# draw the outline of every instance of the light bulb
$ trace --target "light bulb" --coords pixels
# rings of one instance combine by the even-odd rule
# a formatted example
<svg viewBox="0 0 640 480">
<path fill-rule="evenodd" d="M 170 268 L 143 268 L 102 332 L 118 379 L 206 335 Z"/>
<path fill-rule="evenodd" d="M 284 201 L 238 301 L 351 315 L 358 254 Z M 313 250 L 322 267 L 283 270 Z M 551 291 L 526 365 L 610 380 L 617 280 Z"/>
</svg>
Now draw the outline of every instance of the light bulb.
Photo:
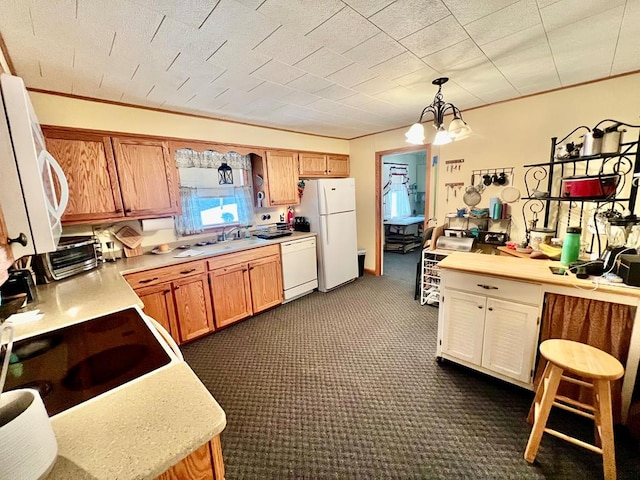
<svg viewBox="0 0 640 480">
<path fill-rule="evenodd" d="M 411 126 L 409 130 L 405 133 L 406 143 L 418 145 L 424 144 L 425 135 L 424 134 L 424 129 L 421 123 L 416 123 Z"/>
</svg>

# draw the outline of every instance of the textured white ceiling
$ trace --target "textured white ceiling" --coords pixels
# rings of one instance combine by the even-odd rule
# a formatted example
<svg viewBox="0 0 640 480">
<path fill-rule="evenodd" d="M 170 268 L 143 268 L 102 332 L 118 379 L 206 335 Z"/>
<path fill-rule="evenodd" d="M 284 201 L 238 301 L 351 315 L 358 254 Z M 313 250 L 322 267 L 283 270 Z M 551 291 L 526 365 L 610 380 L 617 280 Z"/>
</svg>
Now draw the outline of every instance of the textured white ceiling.
<svg viewBox="0 0 640 480">
<path fill-rule="evenodd" d="M 413 124 L 423 107 L 431 102 L 437 89 L 430 82 L 441 75 L 452 79 L 443 88 L 444 98 L 463 109 L 640 69 L 640 0 L 273 0 L 0 0 L 0 31 L 17 74 L 23 77 L 28 87 L 128 103 L 322 135 L 349 138 Z"/>
</svg>

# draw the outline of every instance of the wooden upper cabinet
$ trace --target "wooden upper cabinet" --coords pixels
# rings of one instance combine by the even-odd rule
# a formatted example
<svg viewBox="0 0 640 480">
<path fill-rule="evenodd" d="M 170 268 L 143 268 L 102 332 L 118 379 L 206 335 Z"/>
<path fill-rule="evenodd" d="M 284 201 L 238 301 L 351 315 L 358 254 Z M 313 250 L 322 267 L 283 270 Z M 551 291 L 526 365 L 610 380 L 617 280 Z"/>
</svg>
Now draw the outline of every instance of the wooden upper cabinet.
<svg viewBox="0 0 640 480">
<path fill-rule="evenodd" d="M 349 157 L 345 155 L 338 155 L 302 152 L 299 155 L 299 173 L 301 177 L 306 178 L 329 177 L 349 177 Z"/>
<path fill-rule="evenodd" d="M 2 211 L 0 207 L 0 286 L 8 279 L 8 273 L 7 271 L 14 261 L 11 248 L 8 242 L 8 235 Z"/>
<path fill-rule="evenodd" d="M 350 173 L 349 157 L 345 155 L 327 155 L 327 176 L 332 177 L 348 177 Z"/>
<path fill-rule="evenodd" d="M 276 151 L 266 151 L 266 167 L 268 179 L 268 200 L 269 206 L 277 206 L 298 204 L 299 200 L 297 188 L 298 178 L 298 156 L 296 152 Z"/>
<path fill-rule="evenodd" d="M 65 174 L 69 187 L 69 201 L 62 219 L 63 223 L 80 223 L 105 219 L 112 219 L 124 216 L 122 202 L 110 137 L 98 134 L 75 131 L 62 131 L 54 129 L 42 128 L 46 138 L 47 149 L 59 162 Z"/>
<path fill-rule="evenodd" d="M 178 213 L 177 177 L 174 163 L 171 159 L 167 142 L 125 137 L 116 137 L 112 139 L 125 214 L 135 217 L 171 215 Z"/>
<path fill-rule="evenodd" d="M 301 152 L 299 155 L 299 173 L 301 177 L 310 176 L 308 177 L 321 176 L 325 176 L 327 172 L 327 157 L 325 154 L 307 153 Z"/>
</svg>

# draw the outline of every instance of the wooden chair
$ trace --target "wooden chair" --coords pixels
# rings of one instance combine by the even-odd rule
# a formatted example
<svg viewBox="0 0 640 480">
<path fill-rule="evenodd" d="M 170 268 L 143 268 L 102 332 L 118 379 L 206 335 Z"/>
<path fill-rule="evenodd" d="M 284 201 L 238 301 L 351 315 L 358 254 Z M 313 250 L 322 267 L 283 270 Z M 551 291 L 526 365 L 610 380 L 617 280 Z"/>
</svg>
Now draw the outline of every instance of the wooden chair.
<svg viewBox="0 0 640 480">
<path fill-rule="evenodd" d="M 605 480 L 614 480 L 616 475 L 611 394 L 611 382 L 624 376 L 624 368 L 616 358 L 594 347 L 573 341 L 558 339 L 552 339 L 543 342 L 540 346 L 540 353 L 547 361 L 544 372 L 536 392 L 532 407 L 533 419 L 533 427 L 526 448 L 524 456 L 527 462 L 533 463 L 537 454 L 543 433 L 547 433 L 574 444 L 603 455 L 604 474 Z M 545 427 L 552 405 L 594 420 L 596 428 L 596 446 L 552 429 Z M 557 394 L 560 381 L 566 381 L 593 389 L 593 406 Z M 583 379 L 578 379 L 564 375 L 565 371 Z"/>
</svg>

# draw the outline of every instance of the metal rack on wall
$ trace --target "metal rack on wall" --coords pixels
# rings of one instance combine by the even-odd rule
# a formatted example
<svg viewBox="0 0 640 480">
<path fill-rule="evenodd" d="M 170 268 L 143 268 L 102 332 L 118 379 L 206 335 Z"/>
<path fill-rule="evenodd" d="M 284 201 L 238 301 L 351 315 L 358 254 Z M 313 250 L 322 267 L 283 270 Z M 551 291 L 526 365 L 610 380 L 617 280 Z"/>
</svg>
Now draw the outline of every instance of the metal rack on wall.
<svg viewBox="0 0 640 480">
<path fill-rule="evenodd" d="M 524 181 L 527 196 L 523 198 L 522 213 L 528 241 L 532 228 L 545 228 L 553 230 L 557 236 L 562 226 L 566 229 L 570 225 L 582 225 L 590 208 L 594 211 L 594 224 L 597 228 L 596 214 L 608 210 L 620 213 L 627 210 L 634 215 L 638 193 L 638 181 L 634 178 L 640 176 L 640 125 L 634 125 L 611 119 L 605 119 L 598 123 L 594 129 L 606 122 L 630 129 L 625 131 L 627 135 L 632 134 L 635 141 L 621 142 L 619 152 L 581 156 L 577 155 L 558 158 L 559 147 L 563 146 L 574 134 L 583 129 L 592 130 L 585 126 L 578 127 L 560 140 L 556 137 L 551 138 L 550 161 L 525 165 Z M 619 181 L 613 193 L 609 196 L 585 197 L 572 197 L 564 196 L 562 190 L 562 181 L 556 181 L 571 176 L 593 176 L 599 178 L 608 174 L 619 174 Z M 599 235 L 594 235 L 599 245 L 600 240 Z M 559 224 L 565 218 L 564 225 Z M 552 212 L 555 217 L 552 221 Z"/>
</svg>

